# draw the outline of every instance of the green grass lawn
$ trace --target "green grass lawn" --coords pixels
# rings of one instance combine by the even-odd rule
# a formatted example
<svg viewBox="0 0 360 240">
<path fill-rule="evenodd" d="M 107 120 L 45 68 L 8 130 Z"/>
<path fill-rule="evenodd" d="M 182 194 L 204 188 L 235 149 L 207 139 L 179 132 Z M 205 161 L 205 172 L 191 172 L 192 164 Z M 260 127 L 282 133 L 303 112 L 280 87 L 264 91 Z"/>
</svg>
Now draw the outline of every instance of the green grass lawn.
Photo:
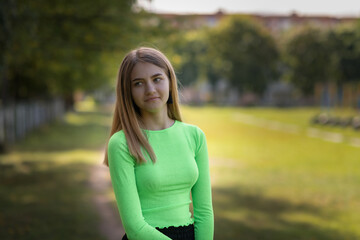
<svg viewBox="0 0 360 240">
<path fill-rule="evenodd" d="M 237 121 L 237 116 L 246 114 L 259 118 L 294 124 L 301 129 L 309 127 L 309 119 L 318 109 L 272 109 L 250 108 L 244 109 L 207 107 L 203 108 L 183 107 L 183 115 L 186 122 L 194 123 L 202 128 L 206 134 L 211 162 L 211 171 L 213 190 L 213 198 L 215 217 L 215 239 L 307 239 L 360 239 L 360 148 L 353 147 L 345 143 L 334 143 L 315 138 L 308 137 L 305 131 L 300 131 L 296 134 L 279 131 Z"/>
<path fill-rule="evenodd" d="M 316 240 L 360 239 L 360 167 L 360 148 L 354 147 L 346 143 L 335 143 L 316 138 L 307 137 L 306 129 L 310 127 L 309 118 L 319 111 L 313 108 L 283 109 L 193 107 L 182 106 L 184 121 L 197 125 L 205 131 L 210 156 L 215 220 L 215 239 L 267 240 L 312 239 Z M 8 155 L 0 155 L 0 239 L 102 239 L 97 230 L 98 216 L 91 202 L 92 192 L 88 187 L 90 170 L 102 158 L 104 142 L 107 138 L 111 116 L 109 109 L 99 108 L 93 111 L 93 107 L 84 104 L 79 107 L 80 112 L 67 114 L 64 122 L 59 122 L 42 127 L 17 144 Z M 293 134 L 239 121 L 238 116 L 245 115 L 266 121 L 270 120 L 298 126 L 301 131 Z M 326 131 L 336 131 L 349 136 L 359 136 L 358 132 L 351 132 L 347 129 L 326 129 Z M 114 201 L 112 188 L 107 196 Z"/>
<path fill-rule="evenodd" d="M 92 201 L 93 193 L 89 186 L 90 169 L 96 164 L 98 164 L 103 155 L 101 149 L 108 134 L 108 126 L 110 122 L 110 114 L 106 112 L 90 112 L 82 111 L 75 113 L 68 113 L 63 121 L 54 123 L 44 126 L 30 134 L 27 138 L 17 143 L 8 154 L 0 155 L 0 239 L 5 240 L 49 239 L 54 240 L 76 240 L 80 239 L 95 240 L 105 239 L 99 235 L 98 225 L 99 217 Z"/>
<path fill-rule="evenodd" d="M 347 108 L 344 109 L 340 108 L 335 108 L 330 110 L 326 110 L 318 108 L 276 108 L 278 109 L 270 108 L 245 108 L 240 112 L 243 114 L 248 114 L 255 117 L 263 119 L 275 121 L 288 124 L 294 124 L 304 129 L 309 127 L 316 128 L 320 130 L 333 132 L 336 133 L 340 133 L 347 137 L 360 137 L 360 130 L 355 131 L 352 127 L 348 126 L 344 128 L 343 127 L 327 125 L 311 124 L 310 121 L 312 118 L 320 113 L 327 113 L 333 116 L 344 118 L 353 117 L 360 114 L 360 113 L 353 109 Z"/>
</svg>

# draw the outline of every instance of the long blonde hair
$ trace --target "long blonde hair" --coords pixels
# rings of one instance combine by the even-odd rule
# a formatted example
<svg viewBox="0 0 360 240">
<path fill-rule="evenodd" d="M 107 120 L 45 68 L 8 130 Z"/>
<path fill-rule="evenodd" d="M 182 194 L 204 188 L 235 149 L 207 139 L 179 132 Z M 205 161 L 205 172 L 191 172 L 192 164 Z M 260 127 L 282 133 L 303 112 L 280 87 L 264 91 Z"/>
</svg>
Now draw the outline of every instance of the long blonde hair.
<svg viewBox="0 0 360 240">
<path fill-rule="evenodd" d="M 116 94 L 116 102 L 114 112 L 112 125 L 109 139 L 115 133 L 121 130 L 125 133 L 125 135 L 130 153 L 137 161 L 137 163 L 144 163 L 146 160 L 141 150 L 142 146 L 146 150 L 153 162 L 156 162 L 156 156 L 146 136 L 143 132 L 140 127 L 139 121 L 141 121 L 140 112 L 138 108 L 133 101 L 131 93 L 131 73 L 135 65 L 140 62 L 153 64 L 163 69 L 170 81 L 170 88 L 169 99 L 172 98 L 172 103 L 168 100 L 167 107 L 167 111 L 169 118 L 180 121 L 182 121 L 179 106 L 179 101 L 176 76 L 173 68 L 170 62 L 163 53 L 155 49 L 146 47 L 141 47 L 130 52 L 125 56 L 120 66 L 117 79 Z M 104 164 L 109 166 L 108 161 L 107 146 L 106 144 L 105 153 Z"/>
</svg>

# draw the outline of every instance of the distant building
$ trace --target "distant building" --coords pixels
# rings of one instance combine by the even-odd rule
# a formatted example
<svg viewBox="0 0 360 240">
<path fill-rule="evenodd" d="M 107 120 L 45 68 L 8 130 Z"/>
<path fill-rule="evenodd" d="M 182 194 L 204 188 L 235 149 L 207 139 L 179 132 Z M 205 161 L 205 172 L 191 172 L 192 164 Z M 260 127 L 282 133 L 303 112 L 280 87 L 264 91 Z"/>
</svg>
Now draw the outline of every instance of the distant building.
<svg viewBox="0 0 360 240">
<path fill-rule="evenodd" d="M 295 27 L 308 24 L 319 27 L 324 28 L 331 28 L 341 23 L 355 22 L 358 18 L 352 17 L 345 17 L 341 18 L 330 16 L 306 15 L 299 15 L 294 12 L 291 14 L 286 16 L 280 15 L 253 15 L 254 19 L 255 18 L 265 26 L 265 28 L 269 29 L 271 33 L 276 33 L 274 34 L 280 33 L 289 29 Z"/>
<path fill-rule="evenodd" d="M 184 29 L 196 29 L 204 27 L 212 27 L 216 26 L 223 17 L 228 16 L 221 11 L 216 12 L 218 13 L 212 14 L 169 14 L 165 13 L 157 14 L 157 15 L 170 22 L 172 26 L 177 28 Z"/>
<path fill-rule="evenodd" d="M 231 15 L 241 15 L 248 16 L 252 17 L 263 25 L 267 29 L 273 34 L 277 34 L 287 30 L 294 27 L 306 24 L 310 24 L 324 28 L 330 28 L 342 23 L 353 22 L 360 18 L 354 17 L 338 17 L 332 16 L 310 15 L 299 15 L 295 12 L 288 15 L 279 15 L 257 14 L 246 14 L 242 13 L 232 14 L 228 14 L 220 10 L 213 14 L 174 14 L 162 13 L 156 14 L 159 16 L 171 22 L 172 26 L 183 29 L 197 29 L 205 26 L 208 27 L 213 27 L 217 25 L 222 18 Z"/>
</svg>

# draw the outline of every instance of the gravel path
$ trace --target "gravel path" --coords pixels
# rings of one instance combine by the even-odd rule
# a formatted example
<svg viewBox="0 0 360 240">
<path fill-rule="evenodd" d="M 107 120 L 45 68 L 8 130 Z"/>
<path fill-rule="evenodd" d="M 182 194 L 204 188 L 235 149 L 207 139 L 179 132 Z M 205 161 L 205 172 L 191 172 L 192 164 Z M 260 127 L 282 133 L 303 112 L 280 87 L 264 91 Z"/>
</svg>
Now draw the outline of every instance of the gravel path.
<svg viewBox="0 0 360 240">
<path fill-rule="evenodd" d="M 108 191 L 111 186 L 111 182 L 108 168 L 100 163 L 94 166 L 91 172 L 90 181 L 90 186 L 93 190 L 95 192 L 93 200 L 95 208 L 96 208 L 99 214 L 100 218 L 99 230 L 104 237 L 109 240 L 120 240 L 125 233 L 119 216 L 117 208 L 113 205 L 112 200 L 108 198 Z"/>
</svg>

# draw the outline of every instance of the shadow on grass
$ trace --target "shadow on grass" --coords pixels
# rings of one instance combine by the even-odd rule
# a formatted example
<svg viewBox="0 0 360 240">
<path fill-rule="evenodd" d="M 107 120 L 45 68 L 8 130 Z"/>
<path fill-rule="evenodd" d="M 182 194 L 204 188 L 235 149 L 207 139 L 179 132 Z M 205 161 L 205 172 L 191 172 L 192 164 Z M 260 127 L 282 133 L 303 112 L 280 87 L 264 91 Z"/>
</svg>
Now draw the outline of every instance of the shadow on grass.
<svg viewBox="0 0 360 240">
<path fill-rule="evenodd" d="M 107 138 L 109 117 L 109 113 L 88 112 L 68 113 L 64 121 L 59 121 L 44 126 L 34 131 L 13 147 L 9 153 L 0 155 L 0 240 L 20 239 L 25 240 L 31 239 L 78 240 L 76 239 L 98 240 L 105 239 L 99 235 L 98 226 L 99 217 L 92 202 L 94 192 L 89 187 L 90 173 L 94 163 L 87 159 L 88 155 L 80 156 L 68 156 L 75 160 L 64 162 L 56 158 L 57 153 L 62 154 L 63 151 L 76 149 L 87 150 L 97 150 L 103 147 Z M 26 152 L 40 152 L 42 157 L 34 154 L 29 157 Z M 54 151 L 55 155 L 45 155 Z"/>
<path fill-rule="evenodd" d="M 103 239 L 97 232 L 98 218 L 91 201 L 92 197 L 91 193 L 87 188 L 89 176 L 86 174 L 90 171 L 91 165 L 82 163 L 76 163 L 58 166 L 55 162 L 42 162 L 28 162 L 15 165 L 7 164 L 0 164 L 0 168 L 3 170 L 0 176 L 0 239 L 6 240 L 15 239 L 62 239 L 91 239 L 95 240 L 99 239 Z"/>
<path fill-rule="evenodd" d="M 296 204 L 280 199 L 268 198 L 263 196 L 259 193 L 249 192 L 240 188 L 213 188 L 213 199 L 215 219 L 215 240 L 233 239 L 250 240 L 286 240 L 290 239 L 305 240 L 311 239 L 321 240 L 356 239 L 358 238 L 350 233 L 342 233 L 328 227 L 314 224 L 299 220 L 297 221 L 286 218 L 287 215 L 298 214 L 318 219 L 325 222 L 336 217 L 333 213 L 325 211 L 316 206 L 305 204 Z"/>
<path fill-rule="evenodd" d="M 79 112 L 75 113 L 70 113 L 68 118 L 71 120 L 53 122 L 43 126 L 31 133 L 24 139 L 18 142 L 13 149 L 15 151 L 38 151 L 49 152 L 75 149 L 96 150 L 104 146 L 109 136 L 111 117 L 110 113 L 100 112 Z"/>
</svg>

